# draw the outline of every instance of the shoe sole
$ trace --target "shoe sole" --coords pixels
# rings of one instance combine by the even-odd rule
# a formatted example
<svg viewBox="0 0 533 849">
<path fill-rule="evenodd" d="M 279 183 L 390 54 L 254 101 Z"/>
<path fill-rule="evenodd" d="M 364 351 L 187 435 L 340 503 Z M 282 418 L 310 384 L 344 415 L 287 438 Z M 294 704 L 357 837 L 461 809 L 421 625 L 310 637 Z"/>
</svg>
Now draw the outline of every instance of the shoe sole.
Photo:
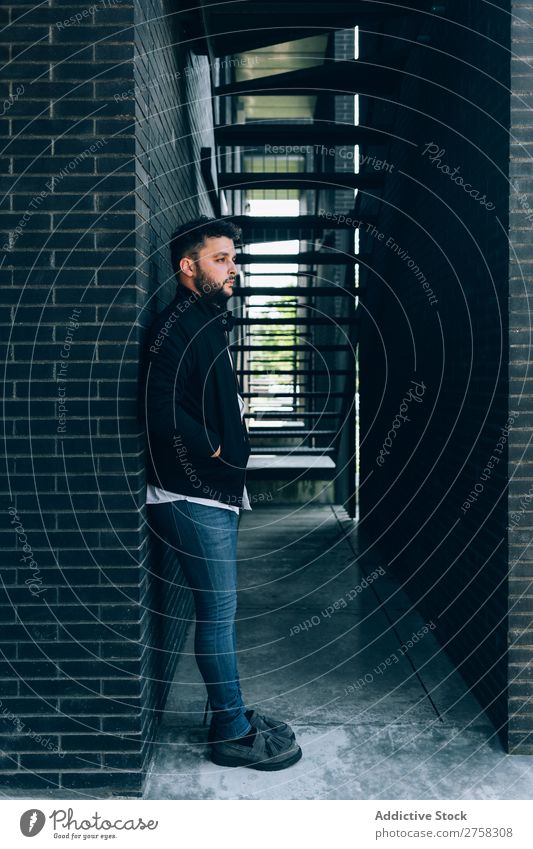
<svg viewBox="0 0 533 849">
<path fill-rule="evenodd" d="M 286 739 L 291 741 L 292 743 L 296 740 L 296 736 L 294 732 L 289 735 L 280 734 L 280 736 L 282 736 L 286 737 Z M 207 741 L 208 744 L 211 745 L 217 742 L 223 742 L 222 740 L 218 741 L 217 738 L 213 739 L 208 736 Z M 262 729 L 265 730 L 275 730 L 273 729 Z"/>
<path fill-rule="evenodd" d="M 240 767 L 242 766 L 262 771 L 276 771 L 284 769 L 291 766 L 300 760 L 302 756 L 302 750 L 298 747 L 298 751 L 288 758 L 280 762 L 274 763 L 270 760 L 266 760 L 255 763 L 245 759 L 239 759 L 235 757 L 220 755 L 215 753 L 211 754 L 211 760 L 215 765 L 230 767 Z"/>
</svg>

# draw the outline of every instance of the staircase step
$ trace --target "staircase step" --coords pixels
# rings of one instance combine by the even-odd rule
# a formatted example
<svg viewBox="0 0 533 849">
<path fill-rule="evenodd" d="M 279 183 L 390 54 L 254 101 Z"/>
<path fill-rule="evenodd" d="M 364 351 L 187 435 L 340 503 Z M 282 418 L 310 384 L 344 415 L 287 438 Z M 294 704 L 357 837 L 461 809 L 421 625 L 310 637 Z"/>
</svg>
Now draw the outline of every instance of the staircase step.
<svg viewBox="0 0 533 849">
<path fill-rule="evenodd" d="M 235 146 L 292 145 L 323 145 L 327 150 L 336 145 L 388 145 L 393 135 L 393 126 L 380 129 L 359 125 L 334 123 L 334 121 L 323 121 L 319 123 L 272 123 L 255 120 L 247 123 L 220 125 L 215 128 L 215 141 L 219 146 Z"/>
<path fill-rule="evenodd" d="M 280 230 L 285 231 L 284 239 L 306 232 L 311 236 L 318 231 L 326 229 L 342 229 L 350 225 L 346 225 L 345 221 L 339 220 L 342 216 L 328 218 L 324 215 L 317 215 L 309 214 L 294 216 L 256 216 L 244 215 L 230 216 L 229 219 L 242 229 L 245 239 L 250 235 L 254 235 L 258 232 L 264 231 L 270 233 Z M 343 213 L 344 218 L 358 218 L 353 209 Z M 375 215 L 370 215 L 363 222 L 375 224 L 377 219 Z M 302 235 L 302 239 L 307 238 Z M 272 241 L 269 236 L 268 241 Z"/>
<path fill-rule="evenodd" d="M 306 397 L 345 397 L 345 392 L 305 391 L 303 392 L 287 392 L 289 393 L 277 392 L 268 393 L 262 392 L 240 392 L 242 398 L 270 398 L 275 399 L 283 397 L 294 398 L 297 400 Z"/>
<path fill-rule="evenodd" d="M 328 480 L 334 477 L 336 470 L 335 461 L 331 456 L 308 450 L 288 453 L 286 449 L 275 454 L 271 451 L 265 451 L 265 456 L 260 456 L 254 452 L 249 459 L 247 469 L 247 478 L 258 479 L 303 479 Z"/>
<path fill-rule="evenodd" d="M 340 411 L 308 411 L 304 412 L 286 411 L 271 411 L 265 412 L 261 411 L 260 413 L 245 413 L 244 418 L 248 419 L 261 420 L 271 418 L 279 419 L 281 420 L 293 418 L 331 417 L 339 417 L 344 414 Z"/>
<path fill-rule="evenodd" d="M 240 96 L 253 95 L 254 98 L 260 96 L 293 96 L 327 90 L 328 93 L 346 93 L 363 94 L 367 96 L 389 96 L 401 84 L 403 77 L 402 71 L 387 67 L 380 67 L 374 62 L 367 63 L 364 59 L 356 60 L 342 60 L 336 59 L 308 67 L 231 82 L 218 86 L 215 90 L 216 96 Z"/>
<path fill-rule="evenodd" d="M 256 189 L 260 188 L 269 189 L 297 188 L 315 190 L 318 186 L 323 189 L 331 188 L 352 190 L 357 189 L 379 188 L 385 183 L 386 173 L 382 171 L 361 172 L 357 173 L 352 171 L 340 172 L 254 172 L 227 172 L 218 174 L 218 184 L 220 189 L 229 190 Z M 250 229 L 255 230 L 261 226 L 254 221 L 255 216 L 242 216 L 252 219 L 253 223 Z M 325 225 L 325 218 L 318 218 L 319 223 L 313 226 L 323 229 Z M 304 222 L 307 217 L 311 218 L 314 216 L 301 216 Z M 279 224 L 276 229 L 284 227 Z M 269 229 L 274 229 L 272 224 Z"/>
<path fill-rule="evenodd" d="M 237 255 L 236 262 L 237 265 L 272 264 L 281 264 L 312 265 L 316 266 L 323 265 L 348 265 L 356 263 L 368 263 L 370 259 L 370 254 L 366 252 L 354 255 L 344 253 L 340 251 L 334 252 L 312 251 L 302 251 L 297 254 L 251 254 L 243 253 Z"/>
<path fill-rule="evenodd" d="M 234 287 L 233 292 L 233 297 L 237 296 L 241 297 L 258 296 L 286 296 L 329 297 L 342 297 L 348 295 L 353 296 L 359 292 L 359 287 L 344 288 L 339 286 L 308 286 L 310 287 L 298 286 L 277 287 L 251 286 L 244 286 L 242 287 Z M 268 306 L 273 306 L 269 302 Z"/>
<path fill-rule="evenodd" d="M 267 436 L 279 438 L 300 437 L 304 439 L 315 437 L 330 436 L 335 436 L 338 432 L 335 430 L 329 430 L 305 431 L 302 429 L 276 429 L 256 428 L 254 427 L 249 429 L 249 434 L 250 438 Z"/>
<path fill-rule="evenodd" d="M 351 374 L 351 370 L 347 369 L 317 370 L 310 369 L 284 370 L 273 369 L 266 372 L 252 369 L 237 369 L 238 375 L 254 376 L 258 378 L 263 376 L 267 379 L 271 381 L 273 376 L 295 376 L 306 375 L 328 376 L 332 377 Z"/>
<path fill-rule="evenodd" d="M 310 354 L 318 355 L 323 351 L 340 351 L 349 350 L 353 351 L 356 344 L 356 339 L 351 344 L 320 344 L 320 351 L 313 349 L 308 345 L 273 345 L 269 346 L 263 345 L 239 344 L 230 344 L 231 351 L 247 351 L 268 352 L 272 349 L 272 352 L 287 351 L 305 351 Z"/>
<path fill-rule="evenodd" d="M 178 12 L 186 27 L 187 37 L 191 39 L 195 51 L 215 58 L 228 57 L 225 61 L 238 61 L 235 56 L 254 50 L 332 32 L 336 29 L 353 29 L 357 24 L 374 33 L 381 32 L 385 15 L 388 24 L 393 21 L 397 32 L 406 18 L 416 13 L 415 2 L 409 0 L 409 5 L 402 3 L 397 7 L 389 2 L 383 4 L 371 2 L 304 2 L 293 0 L 289 2 L 258 4 L 250 2 L 242 2 L 236 5 L 226 4 L 193 4 L 191 8 Z"/>
<path fill-rule="evenodd" d="M 327 452 L 332 452 L 335 450 L 334 446 L 319 448 L 297 447 L 288 449 L 286 447 L 255 446 L 253 454 L 250 456 L 256 456 L 261 454 L 286 455 L 290 450 L 290 454 L 308 454 L 323 455 L 327 456 Z"/>
<path fill-rule="evenodd" d="M 338 317 L 333 316 L 329 317 L 314 317 L 310 318 L 304 317 L 261 318 L 236 318 L 234 323 L 238 326 L 255 326 L 259 325 L 272 326 L 284 325 L 299 326 L 319 326 L 335 324 L 336 325 L 352 325 L 359 322 L 359 318 L 355 316 L 349 317 Z"/>
</svg>

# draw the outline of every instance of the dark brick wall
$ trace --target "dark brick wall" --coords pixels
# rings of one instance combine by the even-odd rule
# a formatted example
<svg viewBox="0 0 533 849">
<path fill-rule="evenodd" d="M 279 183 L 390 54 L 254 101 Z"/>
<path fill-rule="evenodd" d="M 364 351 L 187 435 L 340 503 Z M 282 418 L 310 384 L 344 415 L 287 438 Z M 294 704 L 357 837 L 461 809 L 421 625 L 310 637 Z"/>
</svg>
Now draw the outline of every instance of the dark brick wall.
<svg viewBox="0 0 533 849">
<path fill-rule="evenodd" d="M 143 329 L 139 337 L 142 345 L 144 332 L 156 313 L 171 300 L 175 292 L 176 282 L 170 263 L 168 244 L 172 232 L 179 224 L 203 214 L 213 215 L 213 211 L 201 175 L 201 147 L 214 148 L 208 59 L 194 54 L 189 48 L 179 14 L 172 14 L 173 3 L 144 0 L 135 6 L 135 77 L 137 133 L 136 138 L 136 195 L 138 262 L 137 278 L 141 307 L 139 319 Z M 144 525 L 150 547 L 145 563 L 149 578 L 149 639 L 153 649 L 147 657 L 151 665 L 142 672 L 154 681 L 158 709 L 163 706 L 188 627 L 193 617 L 192 598 L 174 553 L 152 536 Z"/>
<path fill-rule="evenodd" d="M 531 432 L 533 425 L 533 391 L 531 375 L 531 330 L 530 301 L 533 278 L 533 174 L 531 158 L 533 150 L 533 71 L 531 64 L 533 45 L 533 5 L 522 1 L 512 3 L 513 18 L 512 27 L 510 162 L 510 208 L 509 325 L 510 329 L 509 352 L 510 405 L 520 413 L 509 437 L 509 498 L 509 739 L 510 751 L 533 754 L 533 720 L 531 671 L 533 635 L 531 584 L 533 577 L 533 555 L 531 549 L 533 530 L 533 455 L 531 443 Z"/>
<path fill-rule="evenodd" d="M 328 186 L 328 173 L 354 172 L 354 146 L 333 144 L 329 126 L 354 123 L 354 94 L 336 94 L 328 91 L 319 95 L 314 120 L 323 123 L 324 131 L 322 142 L 313 147 L 314 157 L 307 170 L 325 173 L 324 179 L 316 194 L 316 206 L 310 207 L 324 222 L 325 228 L 316 247 L 320 247 L 320 241 L 342 254 L 354 252 L 354 230 L 327 229 L 326 214 L 349 214 L 354 208 L 354 189 L 333 189 Z M 354 487 L 353 462 L 355 438 L 355 428 L 347 434 L 352 423 L 349 412 L 354 406 L 354 383 L 347 374 L 335 375 L 335 369 L 346 371 L 355 365 L 355 349 L 329 354 L 327 365 L 319 356 L 314 359 L 316 369 L 328 373 L 313 375 L 307 388 L 326 394 L 310 401 L 319 412 L 333 413 L 342 410 L 339 420 L 343 426 L 337 440 L 328 435 L 314 438 L 314 444 L 325 449 L 333 443 L 337 446 L 334 455 L 336 467 L 331 494 L 322 483 L 325 498 L 334 498 L 336 503 L 346 505 Z M 312 346 L 317 351 L 323 350 L 322 346 L 351 344 L 351 328 L 341 321 L 353 313 L 354 303 L 344 296 L 311 299 L 312 308 L 306 315 L 313 317 L 328 316 L 332 321 L 312 329 Z M 354 58 L 354 29 L 344 29 L 331 34 L 326 54 L 326 66 L 338 61 Z M 340 287 L 353 285 L 353 271 L 345 265 L 317 265 L 314 284 Z M 314 427 L 319 430 L 329 420 L 322 418 L 317 428 L 316 421 Z M 345 398 L 338 398 L 335 393 L 344 393 Z M 344 83 L 339 82 L 338 89 L 343 91 Z"/>
<path fill-rule="evenodd" d="M 361 248 L 373 251 L 363 303 L 365 311 L 360 353 L 362 464 L 360 496 L 363 517 L 362 534 L 383 552 L 418 608 L 437 624 L 435 633 L 505 738 L 508 628 L 506 462 L 510 412 L 516 408 L 517 398 L 508 399 L 508 250 L 506 232 L 508 224 L 509 10 L 470 1 L 446 5 L 445 20 L 419 16 L 392 33 L 390 47 L 410 44 L 410 55 L 392 111 L 387 104 L 376 108 L 375 119 L 393 122 L 394 141 L 378 153 L 390 164 L 382 203 L 366 202 L 362 210 L 379 212 L 377 231 L 364 233 Z M 472 197 L 455 180 L 459 176 L 471 186 Z"/>
<path fill-rule="evenodd" d="M 198 149 L 206 141 L 196 130 L 209 119 L 209 77 L 197 72 L 157 89 L 151 85 L 158 75 L 174 73 L 178 22 L 161 3 L 111 4 L 83 15 L 89 4 L 53 2 L 47 6 L 13 2 L 2 7 L 0 54 L 9 64 L 1 98 L 10 98 L 0 123 L 2 204 L 1 256 L 2 352 L 7 362 L 4 381 L 7 470 L 3 494 L 0 689 L 0 788 L 37 790 L 106 787 L 118 793 L 139 794 L 151 741 L 191 610 L 188 592 L 181 589 L 177 565 L 157 551 L 145 524 L 144 438 L 137 405 L 139 362 L 145 328 L 155 310 L 173 294 L 166 242 L 170 231 L 180 221 L 208 207 L 197 178 Z M 198 69 L 200 62 L 183 49 L 181 63 Z M 163 616 L 154 613 L 164 598 Z M 199 107 L 186 104 L 199 95 Z"/>
</svg>

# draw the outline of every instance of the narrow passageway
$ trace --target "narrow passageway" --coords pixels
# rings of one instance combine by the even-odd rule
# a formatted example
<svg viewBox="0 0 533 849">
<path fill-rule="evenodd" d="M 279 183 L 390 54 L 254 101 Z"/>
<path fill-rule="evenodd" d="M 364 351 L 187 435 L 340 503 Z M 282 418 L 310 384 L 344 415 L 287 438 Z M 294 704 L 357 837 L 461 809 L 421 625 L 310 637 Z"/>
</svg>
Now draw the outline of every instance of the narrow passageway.
<svg viewBox="0 0 533 849">
<path fill-rule="evenodd" d="M 292 507 L 263 507 L 242 515 L 239 536 L 238 656 L 242 687 L 247 704 L 292 724 L 304 752 L 301 762 L 283 772 L 265 773 L 243 768 L 227 769 L 214 766 L 206 757 L 207 728 L 202 725 L 205 690 L 194 660 L 192 627 L 180 661 L 160 728 L 145 788 L 145 799 L 274 799 L 529 798 L 533 774 L 533 764 L 527 756 L 506 756 L 492 725 L 435 638 L 431 621 L 424 622 L 386 566 L 358 552 L 355 525 L 340 506 Z"/>
<path fill-rule="evenodd" d="M 533 6 L 529 3 L 336 0 L 332 3 L 242 1 L 93 4 L 80 21 L 60 4 L 12 2 L 0 8 L 8 84 L 0 172 L 5 191 L 0 279 L 3 283 L 5 519 L 2 531 L 0 791 L 4 798 L 367 798 L 529 798 L 533 766 L 533 477 L 531 346 Z M 244 696 L 251 707 L 292 724 L 304 751 L 302 760 L 281 774 L 216 768 L 206 757 L 205 691 L 193 653 L 192 603 L 173 550 L 150 529 L 147 502 L 152 450 L 172 446 L 172 464 L 190 477 L 165 485 L 173 497 L 202 484 L 174 440 L 185 436 L 174 420 L 154 444 L 147 425 L 155 408 L 144 389 L 150 354 L 162 364 L 182 330 L 177 312 L 149 346 L 150 327 L 182 286 L 174 233 L 197 232 L 203 218 L 239 228 L 223 288 L 231 295 L 225 327 L 251 448 L 245 481 L 253 507 L 240 526 L 239 660 Z M 166 372 L 163 395 L 179 405 L 176 381 Z M 373 557 L 357 550 L 356 512 Z M 208 425 L 226 393 L 221 391 L 197 426 Z"/>
</svg>

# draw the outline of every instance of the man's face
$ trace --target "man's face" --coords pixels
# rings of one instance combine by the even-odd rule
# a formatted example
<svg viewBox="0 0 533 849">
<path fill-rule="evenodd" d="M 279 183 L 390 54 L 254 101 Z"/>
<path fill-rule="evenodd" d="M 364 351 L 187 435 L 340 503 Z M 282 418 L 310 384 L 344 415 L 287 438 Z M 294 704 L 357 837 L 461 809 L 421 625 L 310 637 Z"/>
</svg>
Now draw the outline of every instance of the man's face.
<svg viewBox="0 0 533 849">
<path fill-rule="evenodd" d="M 194 275 L 193 279 L 196 287 L 207 299 L 226 300 L 232 296 L 237 268 L 235 264 L 236 254 L 233 241 L 226 237 L 211 237 L 206 239 L 198 254 L 198 259 L 194 266 Z"/>
</svg>

